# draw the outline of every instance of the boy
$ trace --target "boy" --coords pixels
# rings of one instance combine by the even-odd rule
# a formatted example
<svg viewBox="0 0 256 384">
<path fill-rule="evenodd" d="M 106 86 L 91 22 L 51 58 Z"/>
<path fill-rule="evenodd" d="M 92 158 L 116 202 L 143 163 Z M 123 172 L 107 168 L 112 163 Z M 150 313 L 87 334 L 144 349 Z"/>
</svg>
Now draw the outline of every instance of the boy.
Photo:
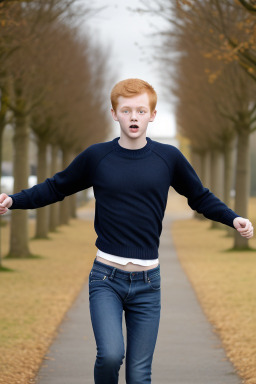
<svg viewBox="0 0 256 384">
<path fill-rule="evenodd" d="M 111 93 L 112 116 L 120 125 L 120 136 L 111 141 L 92 145 L 79 154 L 68 167 L 44 182 L 33 187 L 10 196 L 0 194 L 0 214 L 5 213 L 8 209 L 28 209 L 41 207 L 64 199 L 64 197 L 86 188 L 93 186 L 96 201 L 95 220 L 95 229 L 98 236 L 95 245 L 99 248 L 89 276 L 89 298 L 91 319 L 97 346 L 97 354 L 94 369 L 95 384 L 118 384 L 119 370 L 124 357 L 124 344 L 122 332 L 122 314 L 124 309 L 127 329 L 126 380 L 127 384 L 151 384 L 151 367 L 159 326 L 161 302 L 160 292 L 161 288 L 160 266 L 158 258 L 158 248 L 169 187 L 174 187 L 177 192 L 187 197 L 189 206 L 210 219 L 221 222 L 238 230 L 241 235 L 249 239 L 253 236 L 253 228 L 250 220 L 240 217 L 204 187 L 192 167 L 177 148 L 151 140 L 146 134 L 148 123 L 155 119 L 157 96 L 155 91 L 147 82 L 137 79 L 127 79 L 116 84 Z"/>
</svg>

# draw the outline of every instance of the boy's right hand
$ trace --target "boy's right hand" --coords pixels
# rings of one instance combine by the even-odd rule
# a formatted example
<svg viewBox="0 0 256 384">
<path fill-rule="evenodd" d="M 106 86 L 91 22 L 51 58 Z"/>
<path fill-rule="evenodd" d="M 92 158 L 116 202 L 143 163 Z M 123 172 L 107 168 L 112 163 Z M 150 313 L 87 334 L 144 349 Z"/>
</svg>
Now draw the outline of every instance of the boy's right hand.
<svg viewBox="0 0 256 384">
<path fill-rule="evenodd" d="M 13 203 L 13 202 L 12 198 L 7 195 L 8 194 L 3 193 L 1 194 L 0 195 L 0 214 L 2 214 L 6 213 Z"/>
</svg>

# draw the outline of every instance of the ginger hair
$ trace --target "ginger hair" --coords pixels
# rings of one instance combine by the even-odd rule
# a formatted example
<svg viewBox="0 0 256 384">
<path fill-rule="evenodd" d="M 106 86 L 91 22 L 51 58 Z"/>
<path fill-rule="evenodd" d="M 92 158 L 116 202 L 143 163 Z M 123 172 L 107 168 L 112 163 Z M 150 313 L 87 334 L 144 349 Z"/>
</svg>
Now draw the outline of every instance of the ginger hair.
<svg viewBox="0 0 256 384">
<path fill-rule="evenodd" d="M 114 86 L 111 92 L 111 96 L 110 96 L 112 107 L 115 112 L 118 104 L 118 99 L 120 96 L 125 97 L 131 97 L 142 94 L 146 92 L 148 94 L 151 113 L 154 111 L 157 103 L 157 95 L 154 89 L 150 84 L 143 80 L 135 78 L 131 78 L 119 82 Z"/>
</svg>

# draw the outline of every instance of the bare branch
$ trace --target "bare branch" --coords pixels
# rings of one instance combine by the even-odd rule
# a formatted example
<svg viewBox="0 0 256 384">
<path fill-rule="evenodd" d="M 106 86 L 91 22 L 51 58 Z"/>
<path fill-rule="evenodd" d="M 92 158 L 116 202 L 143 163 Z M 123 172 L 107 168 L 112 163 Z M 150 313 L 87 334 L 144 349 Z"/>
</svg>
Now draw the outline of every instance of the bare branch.
<svg viewBox="0 0 256 384">
<path fill-rule="evenodd" d="M 244 0 L 237 0 L 240 4 L 250 12 L 256 12 L 256 4 L 255 0 L 250 0 L 248 1 Z"/>
</svg>

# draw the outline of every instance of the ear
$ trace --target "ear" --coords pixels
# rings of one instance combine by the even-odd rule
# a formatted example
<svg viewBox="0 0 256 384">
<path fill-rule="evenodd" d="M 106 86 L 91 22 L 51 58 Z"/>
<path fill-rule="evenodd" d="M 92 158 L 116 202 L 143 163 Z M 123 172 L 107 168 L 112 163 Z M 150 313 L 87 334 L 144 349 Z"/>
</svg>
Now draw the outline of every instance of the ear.
<svg viewBox="0 0 256 384">
<path fill-rule="evenodd" d="M 153 122 L 156 116 L 157 112 L 155 109 L 151 114 L 150 120 L 148 121 Z"/>
<path fill-rule="evenodd" d="M 116 113 L 113 108 L 111 108 L 111 112 L 112 116 L 115 121 L 119 121 L 118 120 Z"/>
</svg>

